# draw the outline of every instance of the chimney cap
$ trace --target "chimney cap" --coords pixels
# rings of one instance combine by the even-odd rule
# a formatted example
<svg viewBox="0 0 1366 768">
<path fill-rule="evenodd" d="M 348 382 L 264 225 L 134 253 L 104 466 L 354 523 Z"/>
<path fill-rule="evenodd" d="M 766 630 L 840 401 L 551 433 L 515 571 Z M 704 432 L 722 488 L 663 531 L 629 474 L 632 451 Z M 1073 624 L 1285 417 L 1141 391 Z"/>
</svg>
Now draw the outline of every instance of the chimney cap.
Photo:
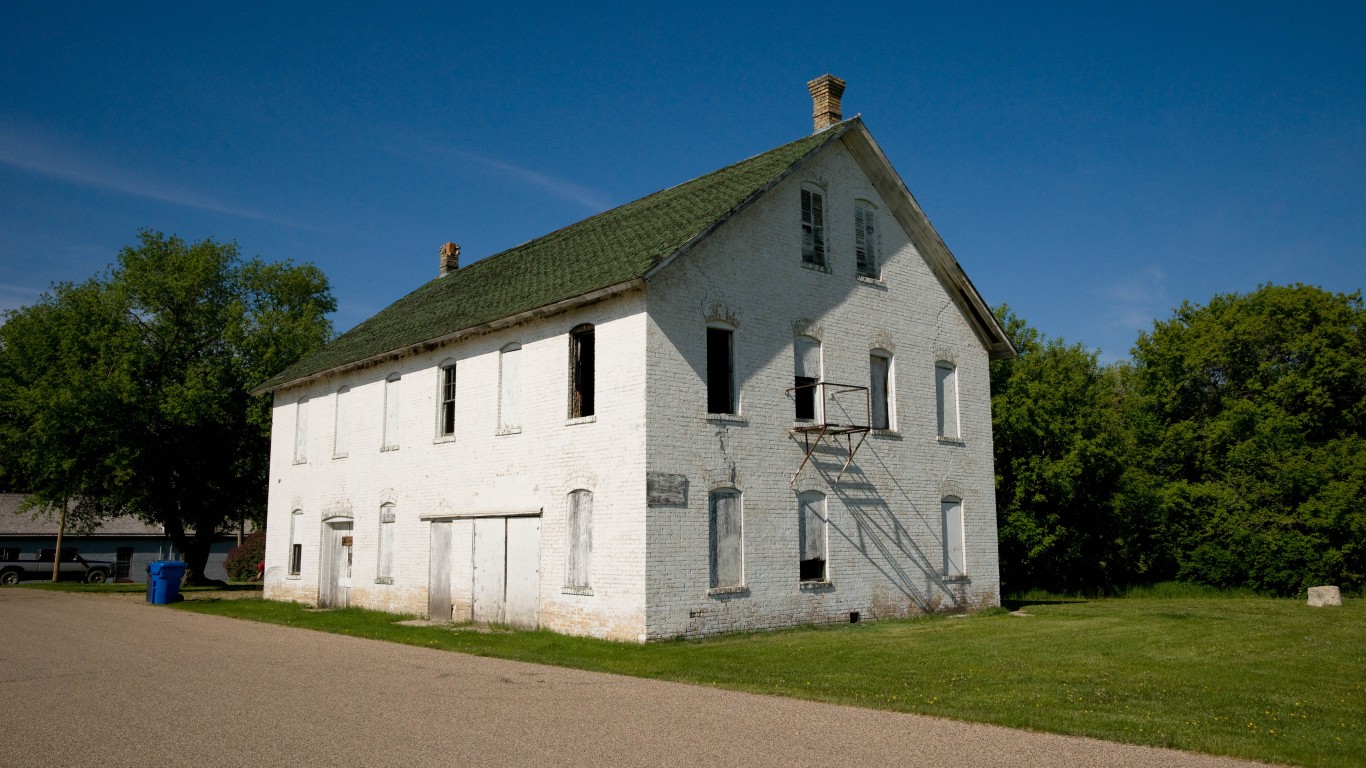
<svg viewBox="0 0 1366 768">
<path fill-rule="evenodd" d="M 831 74 L 826 74 L 808 82 L 808 88 L 813 100 L 813 116 L 814 132 L 818 133 L 842 121 L 841 98 L 846 86 L 846 81 Z"/>
</svg>

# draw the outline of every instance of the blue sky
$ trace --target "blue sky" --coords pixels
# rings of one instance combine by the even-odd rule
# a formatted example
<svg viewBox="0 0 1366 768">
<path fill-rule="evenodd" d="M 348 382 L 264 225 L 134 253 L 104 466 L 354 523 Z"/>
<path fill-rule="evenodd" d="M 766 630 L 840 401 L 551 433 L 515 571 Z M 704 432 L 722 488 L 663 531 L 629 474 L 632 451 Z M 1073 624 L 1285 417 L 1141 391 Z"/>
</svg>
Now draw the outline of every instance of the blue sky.
<svg viewBox="0 0 1366 768">
<path fill-rule="evenodd" d="M 435 275 L 442 242 L 459 242 L 465 263 L 809 133 L 811 107 L 805 81 L 830 71 L 848 81 L 844 115 L 860 114 L 988 303 L 1007 303 L 1043 332 L 1101 349 L 1106 360 L 1125 357 L 1136 335 L 1181 302 L 1296 280 L 1345 293 L 1362 289 L 1366 257 L 1366 3 L 1168 3 L 832 4 L 497 4 L 209 3 L 7 4 L 0 20 L 0 310 L 34 302 L 52 281 L 79 281 L 101 272 L 143 226 L 194 239 L 235 240 L 246 255 L 314 262 L 330 276 L 340 305 L 334 323 L 343 331 Z"/>
</svg>

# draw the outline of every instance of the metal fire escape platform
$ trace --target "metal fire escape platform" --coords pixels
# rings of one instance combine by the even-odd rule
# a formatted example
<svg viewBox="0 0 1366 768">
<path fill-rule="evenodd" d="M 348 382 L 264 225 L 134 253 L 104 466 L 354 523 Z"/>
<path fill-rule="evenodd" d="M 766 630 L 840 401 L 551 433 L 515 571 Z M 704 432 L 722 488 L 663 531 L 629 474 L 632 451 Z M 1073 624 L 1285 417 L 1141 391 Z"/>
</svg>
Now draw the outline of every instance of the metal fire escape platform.
<svg viewBox="0 0 1366 768">
<path fill-rule="evenodd" d="M 789 483 L 793 485 L 822 442 L 826 441 L 845 454 L 842 466 L 834 478 L 837 483 L 849 468 L 871 429 L 870 387 L 829 382 L 815 382 L 787 388 L 784 392 L 797 403 L 798 423 L 792 428 L 793 432 L 802 434 L 805 446 L 805 455 Z M 807 405 L 807 412 L 803 412 L 803 403 Z"/>
</svg>

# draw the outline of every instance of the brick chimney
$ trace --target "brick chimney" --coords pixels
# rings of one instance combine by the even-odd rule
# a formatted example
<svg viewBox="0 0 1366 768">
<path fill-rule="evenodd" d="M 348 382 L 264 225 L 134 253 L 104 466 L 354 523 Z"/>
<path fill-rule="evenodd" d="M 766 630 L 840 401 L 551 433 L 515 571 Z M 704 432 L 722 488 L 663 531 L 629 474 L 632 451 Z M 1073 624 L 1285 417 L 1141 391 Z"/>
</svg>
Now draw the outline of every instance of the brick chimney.
<svg viewBox="0 0 1366 768">
<path fill-rule="evenodd" d="M 440 248 L 440 275 L 443 276 L 451 272 L 458 270 L 459 266 L 460 245 L 448 241 Z"/>
<path fill-rule="evenodd" d="M 826 74 L 808 83 L 808 88 L 813 99 L 814 132 L 818 133 L 842 121 L 841 98 L 846 86 L 845 81 L 830 74 Z"/>
</svg>

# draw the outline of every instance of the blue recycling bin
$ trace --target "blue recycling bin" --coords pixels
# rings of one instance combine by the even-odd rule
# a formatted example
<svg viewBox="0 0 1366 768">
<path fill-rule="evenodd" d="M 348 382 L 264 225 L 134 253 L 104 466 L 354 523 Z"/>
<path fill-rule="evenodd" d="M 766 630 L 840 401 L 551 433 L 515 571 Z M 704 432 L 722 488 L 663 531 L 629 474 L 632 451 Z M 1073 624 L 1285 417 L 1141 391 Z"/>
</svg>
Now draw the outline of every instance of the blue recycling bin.
<svg viewBox="0 0 1366 768">
<path fill-rule="evenodd" d="M 148 567 L 148 586 L 147 599 L 150 604 L 168 604 L 176 600 L 179 595 L 180 585 L 187 568 L 187 563 L 180 561 L 170 561 L 161 560 L 151 562 Z"/>
</svg>

